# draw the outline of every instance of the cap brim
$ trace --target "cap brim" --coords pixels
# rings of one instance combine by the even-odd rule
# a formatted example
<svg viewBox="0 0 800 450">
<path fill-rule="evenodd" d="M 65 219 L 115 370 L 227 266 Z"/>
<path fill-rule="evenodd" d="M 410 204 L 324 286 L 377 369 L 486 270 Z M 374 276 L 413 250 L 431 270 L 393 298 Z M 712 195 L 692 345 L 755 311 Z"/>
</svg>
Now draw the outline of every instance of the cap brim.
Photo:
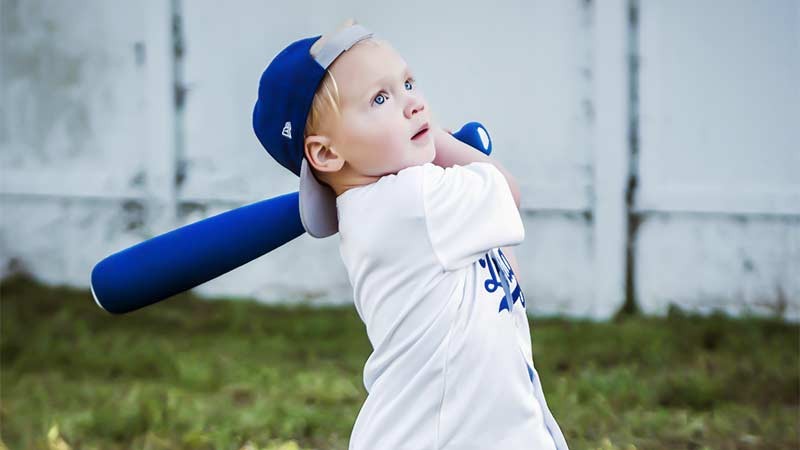
<svg viewBox="0 0 800 450">
<path fill-rule="evenodd" d="M 315 238 L 322 238 L 330 236 L 338 232 L 338 218 L 336 204 L 336 196 L 333 190 L 328 186 L 320 183 L 315 177 L 305 157 L 302 157 L 299 196 L 299 205 L 301 221 L 306 231 Z"/>
</svg>

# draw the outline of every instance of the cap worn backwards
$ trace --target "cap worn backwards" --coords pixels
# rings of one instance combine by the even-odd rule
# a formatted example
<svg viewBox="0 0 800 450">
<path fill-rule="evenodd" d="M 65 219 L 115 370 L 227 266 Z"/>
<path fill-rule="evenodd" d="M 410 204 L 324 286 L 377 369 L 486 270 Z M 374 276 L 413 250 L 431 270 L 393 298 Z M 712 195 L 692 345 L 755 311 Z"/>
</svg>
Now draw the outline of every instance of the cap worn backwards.
<svg viewBox="0 0 800 450">
<path fill-rule="evenodd" d="M 360 41 L 375 35 L 361 25 L 355 24 L 334 33 L 316 56 L 310 54 L 311 47 L 322 35 L 305 38 L 292 43 L 275 56 L 262 74 L 259 82 L 258 97 L 253 110 L 252 122 L 255 133 L 264 148 L 281 165 L 300 177 L 299 192 L 299 201 L 301 220 L 306 231 L 314 237 L 323 238 L 338 232 L 338 223 L 335 192 L 328 186 L 320 183 L 314 176 L 304 155 L 304 136 L 305 126 L 315 93 L 327 70 L 337 57 Z"/>
</svg>

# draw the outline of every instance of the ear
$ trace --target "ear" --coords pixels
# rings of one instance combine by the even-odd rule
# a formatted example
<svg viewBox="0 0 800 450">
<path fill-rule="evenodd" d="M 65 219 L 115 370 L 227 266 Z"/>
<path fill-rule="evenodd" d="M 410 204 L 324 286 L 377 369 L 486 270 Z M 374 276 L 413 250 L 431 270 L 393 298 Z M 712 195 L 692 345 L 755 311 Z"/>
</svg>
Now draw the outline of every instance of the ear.
<svg viewBox="0 0 800 450">
<path fill-rule="evenodd" d="M 331 140 L 327 136 L 319 135 L 312 135 L 305 138 L 304 149 L 306 158 L 315 169 L 321 172 L 335 172 L 340 170 L 343 166 L 345 162 L 342 156 L 333 149 L 331 145 Z"/>
</svg>

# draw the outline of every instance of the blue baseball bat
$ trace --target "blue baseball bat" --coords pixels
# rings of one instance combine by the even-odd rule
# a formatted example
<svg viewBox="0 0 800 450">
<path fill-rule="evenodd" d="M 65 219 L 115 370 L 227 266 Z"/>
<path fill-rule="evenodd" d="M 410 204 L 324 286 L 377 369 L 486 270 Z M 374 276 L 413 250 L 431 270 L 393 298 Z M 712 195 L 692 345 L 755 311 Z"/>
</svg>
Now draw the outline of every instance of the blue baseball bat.
<svg viewBox="0 0 800 450">
<path fill-rule="evenodd" d="M 294 192 L 249 204 L 193 223 L 152 238 L 106 257 L 94 266 L 91 275 L 91 291 L 98 306 L 114 315 L 133 311 L 163 300 L 209 281 L 288 243 L 305 232 L 299 215 L 299 192 Z M 491 140 L 485 128 L 479 122 L 469 122 L 452 136 L 488 155 L 491 153 Z"/>
</svg>

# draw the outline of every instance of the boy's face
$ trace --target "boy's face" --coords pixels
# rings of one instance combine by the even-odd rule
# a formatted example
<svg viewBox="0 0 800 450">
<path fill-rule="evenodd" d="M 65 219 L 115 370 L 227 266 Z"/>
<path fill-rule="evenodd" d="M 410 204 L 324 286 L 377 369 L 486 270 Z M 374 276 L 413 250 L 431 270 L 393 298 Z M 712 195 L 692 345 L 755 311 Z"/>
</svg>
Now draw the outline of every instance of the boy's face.
<svg viewBox="0 0 800 450">
<path fill-rule="evenodd" d="M 341 116 L 331 131 L 332 147 L 358 174 L 370 176 L 381 176 L 397 172 L 405 168 L 433 161 L 435 153 L 430 111 L 426 100 L 417 86 L 402 57 L 385 42 L 372 40 L 358 43 L 342 54 L 330 68 L 339 88 L 341 105 Z M 428 123 L 432 128 L 420 138 L 412 139 L 422 125 Z"/>
</svg>

